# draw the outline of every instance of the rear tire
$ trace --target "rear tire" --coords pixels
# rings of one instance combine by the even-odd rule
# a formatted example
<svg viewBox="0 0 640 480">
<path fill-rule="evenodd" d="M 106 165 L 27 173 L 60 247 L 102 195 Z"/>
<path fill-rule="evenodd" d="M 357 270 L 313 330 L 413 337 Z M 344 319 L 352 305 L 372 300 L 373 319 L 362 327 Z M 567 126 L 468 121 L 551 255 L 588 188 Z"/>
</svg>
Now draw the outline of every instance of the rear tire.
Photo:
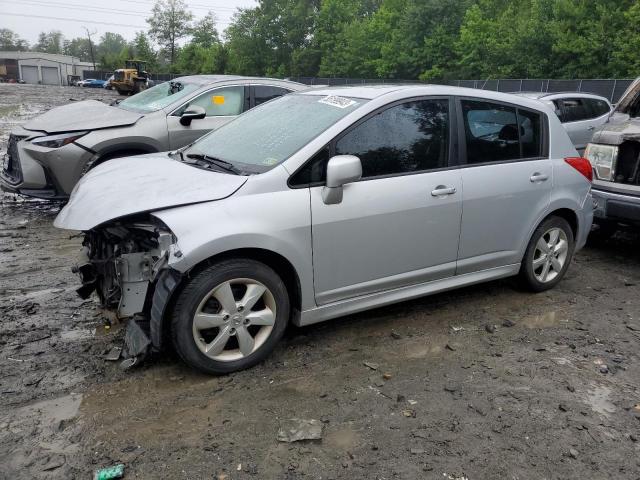
<svg viewBox="0 0 640 480">
<path fill-rule="evenodd" d="M 260 362 L 269 355 L 283 335 L 288 323 L 290 310 L 289 297 L 284 283 L 277 273 L 263 263 L 246 259 L 232 259 L 219 262 L 205 269 L 191 279 L 179 294 L 173 309 L 171 323 L 173 344 L 177 353 L 186 364 L 208 374 L 224 374 L 248 368 Z"/>
<path fill-rule="evenodd" d="M 542 222 L 535 231 L 532 236 L 522 261 L 519 276 L 521 284 L 530 291 L 541 292 L 552 288 L 562 280 L 570 264 L 575 248 L 574 234 L 568 222 L 563 217 L 551 216 Z"/>
</svg>

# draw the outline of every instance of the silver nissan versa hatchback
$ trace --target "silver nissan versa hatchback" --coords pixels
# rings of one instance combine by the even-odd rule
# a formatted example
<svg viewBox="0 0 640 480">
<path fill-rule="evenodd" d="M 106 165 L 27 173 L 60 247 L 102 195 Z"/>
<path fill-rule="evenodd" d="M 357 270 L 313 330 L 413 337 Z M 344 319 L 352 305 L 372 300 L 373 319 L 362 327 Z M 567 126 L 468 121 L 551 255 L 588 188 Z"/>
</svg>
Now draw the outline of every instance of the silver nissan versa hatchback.
<svg viewBox="0 0 640 480">
<path fill-rule="evenodd" d="M 83 251 L 77 269 L 84 283 L 79 292 L 85 297 L 96 291 L 104 307 L 123 317 L 133 317 L 128 326 L 138 332 L 136 344 L 159 351 L 169 338 L 184 362 L 208 373 L 224 373 L 246 368 L 265 358 L 274 348 L 289 322 L 304 325 L 479 282 L 517 275 L 534 292 L 553 288 L 565 274 L 575 251 L 584 245 L 592 222 L 591 165 L 578 155 L 553 110 L 537 101 L 500 93 L 443 86 L 386 86 L 330 88 L 290 94 L 257 107 L 183 149 L 163 154 L 118 159 L 99 166 L 82 178 L 55 222 L 56 227 L 84 231 Z M 130 354 L 139 354 L 141 349 L 129 348 Z"/>
</svg>

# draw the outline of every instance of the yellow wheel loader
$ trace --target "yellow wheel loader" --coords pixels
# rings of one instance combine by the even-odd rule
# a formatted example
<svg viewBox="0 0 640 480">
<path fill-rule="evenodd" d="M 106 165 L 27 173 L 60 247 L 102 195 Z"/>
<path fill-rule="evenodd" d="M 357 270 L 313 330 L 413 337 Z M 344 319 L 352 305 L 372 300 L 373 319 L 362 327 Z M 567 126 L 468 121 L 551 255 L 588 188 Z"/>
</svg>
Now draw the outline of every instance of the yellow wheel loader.
<svg viewBox="0 0 640 480">
<path fill-rule="evenodd" d="M 148 87 L 148 74 L 146 71 L 146 62 L 135 60 L 127 60 L 124 69 L 119 69 L 114 72 L 114 78 L 111 82 L 111 86 L 121 95 L 130 95 L 138 93 Z"/>
</svg>

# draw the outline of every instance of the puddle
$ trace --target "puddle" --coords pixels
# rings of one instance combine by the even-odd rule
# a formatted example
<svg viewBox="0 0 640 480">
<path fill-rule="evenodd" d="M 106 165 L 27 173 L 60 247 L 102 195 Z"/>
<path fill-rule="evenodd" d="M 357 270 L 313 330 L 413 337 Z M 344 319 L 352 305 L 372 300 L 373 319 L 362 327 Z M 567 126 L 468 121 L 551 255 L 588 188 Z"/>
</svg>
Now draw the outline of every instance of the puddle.
<svg viewBox="0 0 640 480">
<path fill-rule="evenodd" d="M 76 394 L 72 394 L 54 399 L 43 401 L 21 408 L 18 416 L 38 415 L 44 423 L 55 423 L 64 420 L 68 420 L 74 418 L 78 413 L 83 398 L 83 394 Z"/>
<path fill-rule="evenodd" d="M 67 330 L 60 333 L 61 338 L 64 340 L 72 341 L 89 339 L 95 337 L 96 331 L 95 329 L 78 329 L 74 330 Z"/>
<path fill-rule="evenodd" d="M 560 316 L 559 312 L 554 311 L 539 315 L 524 317 L 520 323 L 526 327 L 531 329 L 542 328 L 547 328 L 554 327 L 559 325 L 568 323 L 567 319 Z"/>
<path fill-rule="evenodd" d="M 605 416 L 615 413 L 616 409 L 615 405 L 609 401 L 611 390 L 610 388 L 602 386 L 594 386 L 592 390 L 588 391 L 585 398 L 586 402 L 591 408 L 595 412 Z"/>
</svg>

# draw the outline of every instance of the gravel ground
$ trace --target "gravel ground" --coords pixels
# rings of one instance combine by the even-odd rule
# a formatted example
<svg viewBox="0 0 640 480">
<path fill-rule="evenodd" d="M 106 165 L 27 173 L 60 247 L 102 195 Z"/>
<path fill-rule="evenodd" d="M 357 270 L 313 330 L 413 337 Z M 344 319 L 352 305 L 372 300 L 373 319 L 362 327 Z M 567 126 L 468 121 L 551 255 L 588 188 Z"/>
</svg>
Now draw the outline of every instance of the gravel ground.
<svg viewBox="0 0 640 480">
<path fill-rule="evenodd" d="M 214 479 L 640 479 L 640 357 L 640 231 L 622 231 L 610 240 L 594 240 L 576 257 L 565 280 L 553 291 L 536 295 L 519 291 L 511 281 L 493 282 L 383 308 L 310 327 L 290 329 L 281 345 L 267 361 L 253 369 L 223 377 L 207 377 L 187 369 L 170 353 L 150 359 L 136 370 L 124 371 L 103 356 L 123 339 L 119 325 L 108 327 L 94 300 L 82 301 L 75 294 L 76 279 L 69 269 L 81 241 L 51 227 L 60 205 L 4 195 L 0 210 L 0 479 L 89 478 L 95 469 L 123 462 L 127 478 Z M 49 108 L 80 98 L 113 99 L 111 92 L 72 88 L 0 84 L 0 150 L 4 151 L 11 127 Z M 317 420 L 322 427 L 321 440 L 292 443 L 278 442 L 278 431 L 292 418 Z"/>
</svg>

